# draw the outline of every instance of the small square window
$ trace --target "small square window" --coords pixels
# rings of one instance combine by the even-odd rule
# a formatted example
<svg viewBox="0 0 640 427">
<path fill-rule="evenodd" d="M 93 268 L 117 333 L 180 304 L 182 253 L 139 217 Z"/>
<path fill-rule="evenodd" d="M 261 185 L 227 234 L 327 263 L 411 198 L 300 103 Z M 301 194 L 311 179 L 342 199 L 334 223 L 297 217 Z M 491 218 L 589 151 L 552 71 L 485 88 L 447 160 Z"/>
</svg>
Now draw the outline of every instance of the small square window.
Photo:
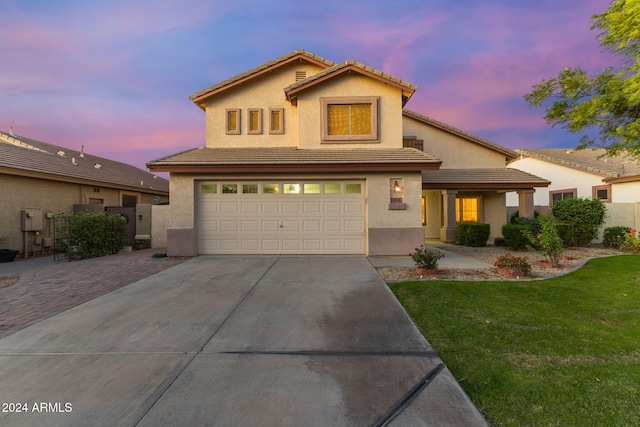
<svg viewBox="0 0 640 427">
<path fill-rule="evenodd" d="M 237 194 L 238 192 L 238 185 L 236 184 L 222 184 L 222 193 L 225 194 Z"/>
<path fill-rule="evenodd" d="M 262 109 L 248 109 L 248 134 L 262 134 Z"/>
<path fill-rule="evenodd" d="M 270 127 L 269 134 L 284 134 L 284 108 L 273 108 L 269 110 L 270 120 Z"/>
<path fill-rule="evenodd" d="M 257 194 L 258 192 L 258 184 L 243 184 L 242 189 L 243 194 Z"/>
<path fill-rule="evenodd" d="M 282 185 L 284 189 L 284 194 L 299 194 L 300 192 L 300 184 L 294 183 L 286 183 Z"/>
<path fill-rule="evenodd" d="M 213 183 L 203 183 L 201 186 L 201 193 L 204 194 L 217 194 L 217 184 Z"/>
<path fill-rule="evenodd" d="M 266 183 L 262 185 L 263 189 L 263 194 L 278 194 L 279 192 L 279 185 L 276 183 Z"/>
<path fill-rule="evenodd" d="M 228 109 L 225 111 L 226 117 L 226 134 L 234 135 L 241 134 L 240 129 L 241 119 L 240 115 L 241 111 L 240 109 Z"/>
<path fill-rule="evenodd" d="M 307 194 L 319 194 L 320 192 L 320 184 L 318 183 L 305 183 L 303 187 L 304 189 L 304 193 Z"/>
<path fill-rule="evenodd" d="M 324 193 L 327 194 L 340 194 L 341 190 L 340 185 L 339 183 L 325 183 L 324 186 Z"/>
<path fill-rule="evenodd" d="M 595 198 L 599 199 L 603 202 L 606 203 L 610 203 L 611 201 L 611 185 L 604 185 L 602 186 L 596 186 L 592 187 L 592 197 Z"/>
<path fill-rule="evenodd" d="M 361 192 L 361 184 L 357 183 L 349 183 L 345 184 L 345 193 L 350 194 L 360 194 Z"/>
</svg>

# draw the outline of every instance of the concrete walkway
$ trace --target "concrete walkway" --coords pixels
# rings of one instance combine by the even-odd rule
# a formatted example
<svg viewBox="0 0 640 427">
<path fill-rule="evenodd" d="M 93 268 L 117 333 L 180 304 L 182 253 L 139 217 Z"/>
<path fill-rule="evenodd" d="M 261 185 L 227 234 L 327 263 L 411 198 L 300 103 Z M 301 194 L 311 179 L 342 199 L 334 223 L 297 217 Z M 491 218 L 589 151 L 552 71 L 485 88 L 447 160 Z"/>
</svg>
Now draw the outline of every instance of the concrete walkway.
<svg viewBox="0 0 640 427">
<path fill-rule="evenodd" d="M 471 426 L 487 425 L 426 341 L 412 323 L 366 257 L 212 257 L 202 256 L 150 275 L 0 339 L 0 401 L 13 404 L 11 412 L 0 412 L 0 425 L 120 426 L 211 425 L 292 426 L 363 425 L 439 425 Z"/>
</svg>

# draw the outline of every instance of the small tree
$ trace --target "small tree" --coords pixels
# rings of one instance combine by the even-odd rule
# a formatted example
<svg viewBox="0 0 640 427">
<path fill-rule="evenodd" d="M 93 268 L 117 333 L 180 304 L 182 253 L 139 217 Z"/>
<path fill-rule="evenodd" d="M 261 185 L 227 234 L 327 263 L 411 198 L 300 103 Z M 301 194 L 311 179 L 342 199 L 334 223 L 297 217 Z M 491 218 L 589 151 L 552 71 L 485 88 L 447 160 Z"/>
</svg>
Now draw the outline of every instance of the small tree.
<svg viewBox="0 0 640 427">
<path fill-rule="evenodd" d="M 573 236 L 571 244 L 579 246 L 587 246 L 591 241 L 597 237 L 599 228 L 603 225 L 606 214 L 606 208 L 600 199 L 572 198 L 563 200 L 559 200 L 554 203 L 551 210 L 554 218 L 560 222 L 568 224 L 573 230 Z"/>
<path fill-rule="evenodd" d="M 523 230 L 522 232 L 536 249 L 544 255 L 547 260 L 551 263 L 552 267 L 558 267 L 560 259 L 564 249 L 563 241 L 559 236 L 554 219 L 550 216 L 539 216 L 541 226 L 541 230 L 539 234 L 535 235 L 529 230 Z"/>
</svg>

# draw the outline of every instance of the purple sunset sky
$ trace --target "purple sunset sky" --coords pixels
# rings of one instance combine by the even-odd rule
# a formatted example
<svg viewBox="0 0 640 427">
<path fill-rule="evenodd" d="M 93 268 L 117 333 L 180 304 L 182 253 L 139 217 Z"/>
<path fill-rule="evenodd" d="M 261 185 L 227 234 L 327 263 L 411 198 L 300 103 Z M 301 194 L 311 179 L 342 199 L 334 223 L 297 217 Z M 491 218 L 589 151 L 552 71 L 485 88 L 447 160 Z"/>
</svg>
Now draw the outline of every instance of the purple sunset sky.
<svg viewBox="0 0 640 427">
<path fill-rule="evenodd" d="M 406 107 L 509 148 L 572 147 L 578 144 L 579 136 L 548 126 L 542 118 L 543 109 L 530 109 L 522 98 L 533 85 L 567 67 L 580 66 L 595 73 L 614 63 L 598 46 L 596 31 L 590 31 L 591 17 L 607 9 L 609 0 L 457 0 L 325 0 L 320 2 L 240 0 L 234 2 L 214 0 L 58 0 L 50 3 L 39 0 L 0 0 L 0 101 L 0 130 L 7 132 L 11 125 L 15 134 L 77 150 L 84 144 L 87 152 L 144 168 L 148 161 L 204 144 L 204 113 L 187 98 L 192 93 L 292 51 L 301 48 L 338 63 L 351 58 L 418 85 L 418 89 Z"/>
</svg>

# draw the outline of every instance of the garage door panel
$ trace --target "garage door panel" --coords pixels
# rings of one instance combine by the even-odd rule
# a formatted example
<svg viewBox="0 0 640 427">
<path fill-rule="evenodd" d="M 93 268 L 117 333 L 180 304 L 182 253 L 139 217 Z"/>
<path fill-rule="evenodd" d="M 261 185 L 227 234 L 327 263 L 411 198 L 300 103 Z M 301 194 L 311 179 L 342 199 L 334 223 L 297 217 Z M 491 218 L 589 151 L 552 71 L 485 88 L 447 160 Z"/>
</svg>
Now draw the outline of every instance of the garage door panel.
<svg viewBox="0 0 640 427">
<path fill-rule="evenodd" d="M 259 213 L 259 203 L 256 201 L 253 201 L 249 202 L 241 202 L 241 212 L 244 214 L 255 214 Z"/>
<path fill-rule="evenodd" d="M 234 213 L 238 213 L 239 211 L 238 201 L 224 201 L 220 203 L 220 212 L 223 214 Z"/>
<path fill-rule="evenodd" d="M 279 213 L 280 211 L 280 203 L 277 201 L 264 201 L 262 202 L 261 203 L 261 212 L 264 214 L 272 214 Z"/>
<path fill-rule="evenodd" d="M 197 200 L 198 236 L 198 252 L 203 254 L 266 253 L 278 254 L 283 253 L 335 254 L 342 253 L 365 254 L 365 210 L 364 193 L 344 193 L 346 186 L 338 181 L 332 189 L 339 192 L 325 193 L 323 189 L 329 184 L 315 186 L 323 192 L 286 194 L 280 193 L 264 193 L 264 182 L 258 182 L 258 193 L 240 193 L 234 194 L 210 193 L 200 194 Z M 244 188 L 241 181 L 238 188 Z M 312 187 L 305 184 L 302 188 Z M 218 190 L 223 185 L 218 183 Z"/>
</svg>

